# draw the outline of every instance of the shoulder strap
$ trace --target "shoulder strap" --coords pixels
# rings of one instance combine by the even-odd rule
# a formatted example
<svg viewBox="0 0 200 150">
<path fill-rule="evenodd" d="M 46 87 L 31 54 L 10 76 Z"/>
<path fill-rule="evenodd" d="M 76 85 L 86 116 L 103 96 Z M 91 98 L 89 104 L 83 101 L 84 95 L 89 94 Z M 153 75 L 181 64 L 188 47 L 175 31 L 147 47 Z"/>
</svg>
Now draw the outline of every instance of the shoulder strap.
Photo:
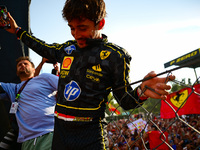
<svg viewBox="0 0 200 150">
<path fill-rule="evenodd" d="M 31 78 L 27 80 L 21 87 L 17 93 L 16 96 L 15 100 L 17 101 L 18 100 L 21 93 L 27 84 L 32 78 Z"/>
</svg>

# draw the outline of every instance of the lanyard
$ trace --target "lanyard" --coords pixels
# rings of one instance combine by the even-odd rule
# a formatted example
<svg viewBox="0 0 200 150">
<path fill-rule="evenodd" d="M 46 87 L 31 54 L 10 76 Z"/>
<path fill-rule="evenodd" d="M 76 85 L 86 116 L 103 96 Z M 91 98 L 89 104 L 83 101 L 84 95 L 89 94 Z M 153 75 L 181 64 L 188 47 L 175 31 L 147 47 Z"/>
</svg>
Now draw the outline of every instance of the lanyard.
<svg viewBox="0 0 200 150">
<path fill-rule="evenodd" d="M 18 102 L 18 99 L 19 99 L 21 93 L 26 85 L 27 85 L 28 82 L 29 82 L 32 78 L 29 78 L 21 87 L 17 93 L 15 98 L 15 102 Z M 17 91 L 17 86 L 15 87 L 15 91 Z M 16 93 L 16 92 L 15 93 Z"/>
</svg>

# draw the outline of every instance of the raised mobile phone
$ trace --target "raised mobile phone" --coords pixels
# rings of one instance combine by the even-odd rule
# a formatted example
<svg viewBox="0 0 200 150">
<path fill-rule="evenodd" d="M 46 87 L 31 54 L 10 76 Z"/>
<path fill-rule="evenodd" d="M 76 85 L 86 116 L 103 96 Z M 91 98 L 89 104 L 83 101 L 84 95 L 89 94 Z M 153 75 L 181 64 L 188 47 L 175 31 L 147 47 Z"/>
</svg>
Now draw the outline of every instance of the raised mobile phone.
<svg viewBox="0 0 200 150">
<path fill-rule="evenodd" d="M 7 14 L 7 10 L 6 6 L 2 5 L 0 5 L 0 29 L 6 29 L 10 28 L 10 22 Z"/>
</svg>

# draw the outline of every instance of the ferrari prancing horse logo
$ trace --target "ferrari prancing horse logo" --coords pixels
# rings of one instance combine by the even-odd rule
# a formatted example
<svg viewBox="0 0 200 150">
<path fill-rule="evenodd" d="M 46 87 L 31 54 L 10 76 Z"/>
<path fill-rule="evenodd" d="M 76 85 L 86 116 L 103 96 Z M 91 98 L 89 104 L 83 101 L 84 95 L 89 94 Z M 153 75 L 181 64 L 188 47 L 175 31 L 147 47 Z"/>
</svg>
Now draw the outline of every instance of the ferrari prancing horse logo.
<svg viewBox="0 0 200 150">
<path fill-rule="evenodd" d="M 174 106 L 176 106 L 178 108 L 182 108 L 185 104 L 187 100 L 186 100 L 188 97 L 188 90 L 183 90 L 185 91 L 177 92 L 175 96 L 171 97 L 170 100 Z"/>
<path fill-rule="evenodd" d="M 100 53 L 100 57 L 102 61 L 103 60 L 107 58 L 108 58 L 111 53 L 111 52 L 106 50 L 102 50 Z"/>
</svg>

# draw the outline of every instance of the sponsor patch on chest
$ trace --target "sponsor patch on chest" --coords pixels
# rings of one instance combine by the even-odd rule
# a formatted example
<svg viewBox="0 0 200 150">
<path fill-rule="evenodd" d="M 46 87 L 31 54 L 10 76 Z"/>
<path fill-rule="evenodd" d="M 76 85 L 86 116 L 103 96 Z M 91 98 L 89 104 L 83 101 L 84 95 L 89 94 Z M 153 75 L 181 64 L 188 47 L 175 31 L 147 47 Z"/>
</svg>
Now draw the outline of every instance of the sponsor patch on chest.
<svg viewBox="0 0 200 150">
<path fill-rule="evenodd" d="M 81 89 L 78 84 L 79 83 L 74 82 L 76 81 L 71 81 L 71 82 L 65 85 L 64 96 L 67 101 L 73 101 L 77 99 L 80 95 L 81 93 Z"/>
<path fill-rule="evenodd" d="M 75 49 L 76 51 L 76 49 L 75 45 L 71 45 L 69 46 L 64 48 L 64 50 L 69 56 Z"/>
</svg>

